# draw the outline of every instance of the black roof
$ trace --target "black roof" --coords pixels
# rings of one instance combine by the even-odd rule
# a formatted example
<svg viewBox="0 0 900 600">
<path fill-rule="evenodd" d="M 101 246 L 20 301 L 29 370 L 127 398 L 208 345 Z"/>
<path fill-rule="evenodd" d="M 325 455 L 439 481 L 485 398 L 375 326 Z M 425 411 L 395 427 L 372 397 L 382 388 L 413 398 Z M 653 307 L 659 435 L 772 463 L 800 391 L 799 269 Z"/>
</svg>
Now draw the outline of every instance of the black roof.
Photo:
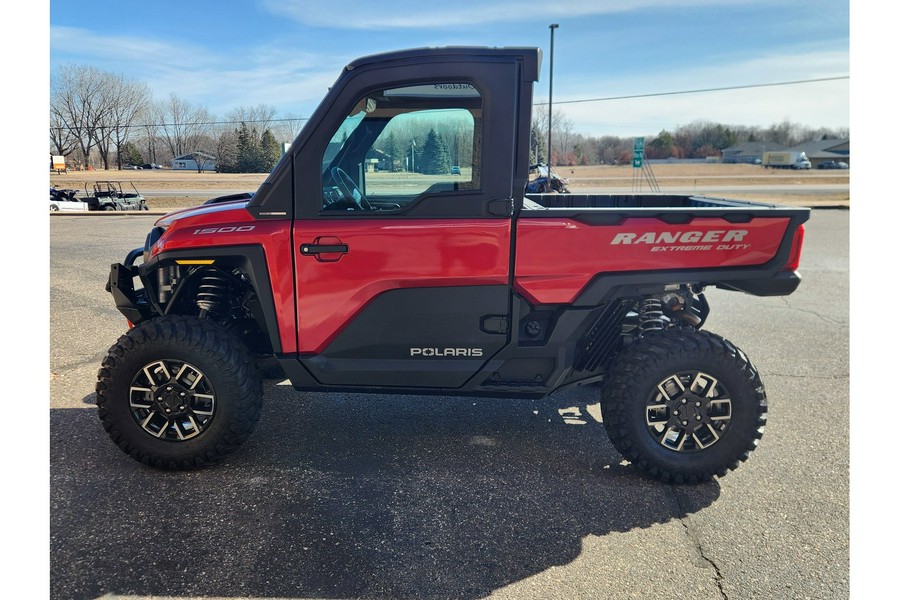
<svg viewBox="0 0 900 600">
<path fill-rule="evenodd" d="M 537 81 L 539 76 L 542 57 L 542 51 L 535 47 L 485 47 L 463 46 L 450 46 L 446 47 L 427 47 L 401 50 L 375 54 L 358 58 L 350 63 L 345 67 L 346 71 L 373 64 L 394 61 L 422 60 L 433 57 L 445 60 L 452 57 L 457 57 L 461 59 L 470 59 L 476 56 L 482 56 L 486 58 L 499 57 L 520 57 L 525 65 L 524 80 L 529 81 Z"/>
</svg>

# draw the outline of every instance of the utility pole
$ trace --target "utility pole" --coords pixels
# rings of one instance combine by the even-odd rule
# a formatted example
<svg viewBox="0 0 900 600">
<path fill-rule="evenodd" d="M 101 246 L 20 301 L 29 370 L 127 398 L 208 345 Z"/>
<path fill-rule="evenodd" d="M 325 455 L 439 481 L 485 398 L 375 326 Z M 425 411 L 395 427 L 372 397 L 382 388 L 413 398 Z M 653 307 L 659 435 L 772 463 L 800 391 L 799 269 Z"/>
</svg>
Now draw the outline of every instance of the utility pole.
<svg viewBox="0 0 900 600">
<path fill-rule="evenodd" d="M 551 35 L 550 48 L 549 86 L 548 121 L 548 139 L 547 172 L 547 184 L 551 185 L 550 169 L 552 160 L 552 111 L 553 89 L 553 69 L 554 47 L 554 35 L 555 29 L 559 27 L 558 23 L 549 25 Z"/>
</svg>

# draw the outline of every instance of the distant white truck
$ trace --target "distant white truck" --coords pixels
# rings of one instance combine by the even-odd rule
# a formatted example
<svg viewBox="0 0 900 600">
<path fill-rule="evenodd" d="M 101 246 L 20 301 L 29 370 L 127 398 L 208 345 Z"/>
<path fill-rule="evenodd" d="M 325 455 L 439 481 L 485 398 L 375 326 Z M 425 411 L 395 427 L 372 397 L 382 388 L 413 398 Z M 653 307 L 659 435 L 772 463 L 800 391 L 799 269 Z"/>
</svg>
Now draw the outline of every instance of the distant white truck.
<svg viewBox="0 0 900 600">
<path fill-rule="evenodd" d="M 784 151 L 772 151 L 763 153 L 762 163 L 765 168 L 788 168 L 797 170 L 802 169 L 811 169 L 811 163 L 804 152 Z"/>
</svg>

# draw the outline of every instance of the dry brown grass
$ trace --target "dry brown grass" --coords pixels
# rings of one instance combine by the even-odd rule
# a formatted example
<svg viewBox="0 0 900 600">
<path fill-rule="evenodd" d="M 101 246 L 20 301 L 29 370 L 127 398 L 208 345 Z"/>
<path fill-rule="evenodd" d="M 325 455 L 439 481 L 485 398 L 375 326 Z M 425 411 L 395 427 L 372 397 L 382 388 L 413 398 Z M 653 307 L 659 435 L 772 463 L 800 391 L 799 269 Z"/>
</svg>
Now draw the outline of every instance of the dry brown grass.
<svg viewBox="0 0 900 600">
<path fill-rule="evenodd" d="M 146 196 L 152 209 L 168 209 L 198 205 L 209 198 L 237 191 L 255 191 L 268 174 L 227 174 L 161 169 L 157 170 L 119 170 L 72 171 L 62 174 L 50 173 L 50 184 L 65 188 L 84 190 L 85 185 L 100 180 L 131 182 Z M 767 169 L 752 165 L 711 164 L 657 164 L 650 167 L 663 192 L 668 188 L 724 186 L 797 185 L 800 191 L 805 184 L 848 184 L 850 171 L 798 171 Z M 630 186 L 635 173 L 630 166 L 611 166 L 554 167 L 560 175 L 569 179 L 572 191 L 577 193 L 579 189 L 618 188 Z M 729 193 L 729 197 L 790 205 L 849 204 L 849 193 L 821 193 L 774 194 L 748 190 L 747 192 Z M 184 191 L 180 196 L 154 196 L 153 191 Z"/>
</svg>

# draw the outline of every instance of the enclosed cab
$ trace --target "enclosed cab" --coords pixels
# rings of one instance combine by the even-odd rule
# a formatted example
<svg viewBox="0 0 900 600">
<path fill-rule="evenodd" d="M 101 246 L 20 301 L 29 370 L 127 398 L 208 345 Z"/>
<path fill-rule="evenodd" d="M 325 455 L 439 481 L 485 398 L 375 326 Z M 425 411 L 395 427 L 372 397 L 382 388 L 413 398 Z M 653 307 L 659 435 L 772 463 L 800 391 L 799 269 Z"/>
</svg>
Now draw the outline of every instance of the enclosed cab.
<svg viewBox="0 0 900 600">
<path fill-rule="evenodd" d="M 282 160 L 255 193 L 226 198 L 165 216 L 123 263 L 112 265 L 108 288 L 132 328 L 112 347 L 101 368 L 97 388 L 101 421 L 119 446 L 136 459 L 163 468 L 190 468 L 212 463 L 236 448 L 254 427 L 261 408 L 261 370 L 273 370 L 299 390 L 542 398 L 568 386 L 591 385 L 598 394 L 611 440 L 629 460 L 652 475 L 667 480 L 702 481 L 735 467 L 756 445 L 766 419 L 766 396 L 755 367 L 732 343 L 702 329 L 711 308 L 702 291 L 711 286 L 758 295 L 790 294 L 800 283 L 798 267 L 807 210 L 695 196 L 539 194 L 527 197 L 532 90 L 540 69 L 541 51 L 528 48 L 432 48 L 365 57 L 347 66 Z"/>
</svg>

